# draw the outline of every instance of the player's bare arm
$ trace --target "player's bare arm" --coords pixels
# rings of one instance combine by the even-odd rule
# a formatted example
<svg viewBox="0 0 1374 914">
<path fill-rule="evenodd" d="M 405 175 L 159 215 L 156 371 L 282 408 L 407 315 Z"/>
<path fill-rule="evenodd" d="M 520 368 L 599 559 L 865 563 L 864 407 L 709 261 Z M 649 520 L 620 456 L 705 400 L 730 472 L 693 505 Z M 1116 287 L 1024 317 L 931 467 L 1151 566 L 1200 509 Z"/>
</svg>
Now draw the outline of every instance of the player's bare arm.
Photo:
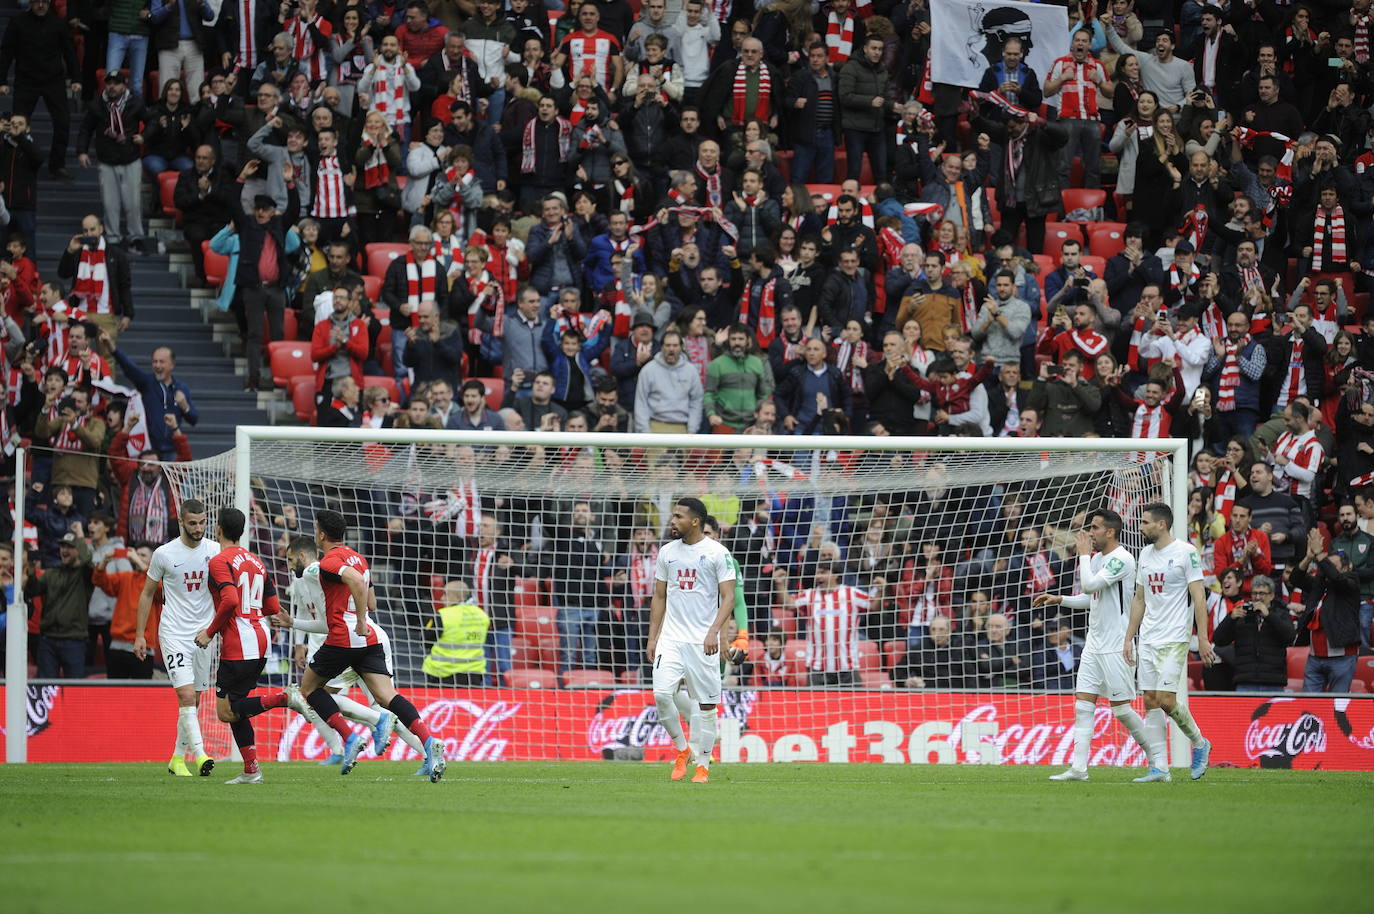
<svg viewBox="0 0 1374 914">
<path fill-rule="evenodd" d="M 145 583 L 140 595 L 137 613 L 137 624 L 133 650 L 135 655 L 140 661 L 147 657 L 147 646 L 146 639 L 144 634 L 147 622 L 152 610 L 152 602 L 159 583 L 149 577 Z"/>
<path fill-rule="evenodd" d="M 1122 653 L 1124 658 L 1128 664 L 1135 665 L 1134 642 L 1143 620 L 1145 609 L 1145 594 L 1143 586 L 1138 583 L 1132 601 L 1129 624 L 1123 644 Z"/>
<path fill-rule="evenodd" d="M 1218 658 L 1207 634 L 1208 628 L 1208 615 L 1205 589 L 1202 582 L 1194 581 L 1189 583 L 1189 590 L 1193 605 L 1195 621 L 1197 628 L 1198 652 L 1205 666 L 1210 667 L 1216 663 Z"/>
<path fill-rule="evenodd" d="M 732 615 L 734 606 L 735 580 L 730 580 L 720 581 L 719 590 L 720 605 L 715 619 L 707 634 L 703 647 L 706 655 L 714 655 L 720 650 L 721 633 L 726 620 Z"/>
<path fill-rule="evenodd" d="M 647 658 L 651 663 L 655 657 L 657 641 L 661 630 L 666 609 L 667 584 L 663 581 L 655 581 L 654 593 L 651 599 L 650 616 L 650 627 L 646 647 Z"/>
</svg>

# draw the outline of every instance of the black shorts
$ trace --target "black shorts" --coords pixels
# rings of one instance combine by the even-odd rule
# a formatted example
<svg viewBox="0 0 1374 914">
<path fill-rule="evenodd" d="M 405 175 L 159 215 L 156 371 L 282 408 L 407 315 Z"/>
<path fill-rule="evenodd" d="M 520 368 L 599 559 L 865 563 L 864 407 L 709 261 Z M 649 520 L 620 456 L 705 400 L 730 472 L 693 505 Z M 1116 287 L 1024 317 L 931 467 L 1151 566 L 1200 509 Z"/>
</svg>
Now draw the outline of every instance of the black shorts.
<svg viewBox="0 0 1374 914">
<path fill-rule="evenodd" d="M 234 700 L 246 697 L 256 686 L 266 664 L 266 657 L 252 660 L 220 660 L 216 680 L 216 697 Z"/>
<path fill-rule="evenodd" d="M 319 647 L 309 665 L 311 670 L 327 682 L 350 668 L 361 675 L 369 673 L 390 676 L 392 672 L 387 668 L 384 648 L 381 643 L 360 647 L 343 647 L 326 644 Z"/>
</svg>

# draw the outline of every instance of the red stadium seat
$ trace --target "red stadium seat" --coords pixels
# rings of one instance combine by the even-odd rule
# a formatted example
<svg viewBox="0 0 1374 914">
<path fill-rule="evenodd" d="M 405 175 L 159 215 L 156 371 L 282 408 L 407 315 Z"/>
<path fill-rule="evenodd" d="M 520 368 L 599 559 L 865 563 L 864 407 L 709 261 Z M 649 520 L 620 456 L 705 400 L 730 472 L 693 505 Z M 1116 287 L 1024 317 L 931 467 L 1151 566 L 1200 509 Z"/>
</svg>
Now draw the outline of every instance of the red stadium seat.
<svg viewBox="0 0 1374 914">
<path fill-rule="evenodd" d="M 879 645 L 872 641 L 861 639 L 858 644 L 859 652 L 859 671 L 880 671 L 882 666 Z"/>
<path fill-rule="evenodd" d="M 555 609 L 546 605 L 522 605 L 517 597 L 516 606 L 516 631 L 527 637 L 540 639 L 545 638 L 558 638 L 558 632 Z"/>
<path fill-rule="evenodd" d="M 1089 232 L 1089 248 L 1095 256 L 1109 258 L 1121 252 L 1125 246 L 1124 234 L 1119 230 L 1111 228 L 1092 228 Z"/>
<path fill-rule="evenodd" d="M 1106 259 L 1102 256 L 1086 254 L 1081 254 L 1080 261 L 1084 267 L 1090 270 L 1099 277 L 1104 277 L 1105 271 Z"/>
<path fill-rule="evenodd" d="M 386 376 L 365 376 L 363 380 L 363 388 L 378 386 L 385 388 L 389 397 L 393 403 L 400 403 L 400 390 L 394 378 Z"/>
<path fill-rule="evenodd" d="M 383 279 L 391 261 L 399 256 L 403 257 L 408 252 L 409 248 L 408 244 L 375 242 L 365 245 L 365 257 L 367 265 L 367 274 Z"/>
<path fill-rule="evenodd" d="M 219 254 L 211 250 L 208 241 L 201 242 L 205 268 L 207 284 L 213 287 L 218 287 L 223 285 L 227 274 L 229 259 L 226 255 Z"/>
<path fill-rule="evenodd" d="M 1354 694 L 1365 694 L 1371 691 L 1370 687 L 1363 681 L 1359 679 L 1352 679 L 1350 684 L 1349 691 Z"/>
<path fill-rule="evenodd" d="M 807 646 L 805 641 L 796 639 L 787 641 L 784 648 L 784 654 L 787 660 L 788 677 L 792 684 L 800 686 L 808 684 L 809 679 L 806 654 Z"/>
<path fill-rule="evenodd" d="M 1301 680 L 1304 676 L 1307 659 L 1310 652 L 1310 647 L 1289 647 L 1287 651 L 1287 674 L 1290 680 L 1295 678 Z"/>
<path fill-rule="evenodd" d="M 1203 671 L 1204 667 L 1202 661 L 1195 661 L 1189 660 L 1187 666 L 1190 691 L 1200 691 L 1204 688 Z"/>
<path fill-rule="evenodd" d="M 382 283 L 382 277 L 373 276 L 369 274 L 362 276 L 364 286 L 364 292 L 368 300 L 375 304 L 379 302 L 381 293 Z"/>
<path fill-rule="evenodd" d="M 828 201 L 833 203 L 841 194 L 841 185 L 837 184 L 812 184 L 807 185 L 808 189 L 813 195 L 820 194 L 826 197 Z"/>
<path fill-rule="evenodd" d="M 1108 229 L 1118 231 L 1124 235 L 1127 223 L 1116 221 L 1103 220 L 1089 223 L 1085 225 L 1085 231 L 1090 235 L 1095 231 Z"/>
<path fill-rule="evenodd" d="M 174 204 L 174 192 L 180 173 L 173 170 L 158 173 L 157 177 L 159 189 L 159 200 L 163 214 L 174 218 L 179 227 L 181 224 L 181 214 Z"/>
<path fill-rule="evenodd" d="M 865 688 L 872 689 L 893 689 L 893 683 L 888 673 L 880 669 L 860 670 L 859 676 L 861 685 Z"/>
<path fill-rule="evenodd" d="M 547 688 L 553 688 L 557 686 L 557 674 L 541 668 L 513 668 L 505 673 L 506 684 L 512 688 L 542 689 Z"/>
<path fill-rule="evenodd" d="M 562 677 L 563 686 L 570 689 L 579 688 L 616 688 L 617 682 L 615 674 L 609 671 L 593 669 L 574 669 L 564 673 Z"/>
<path fill-rule="evenodd" d="M 1045 229 L 1045 244 L 1043 253 L 1054 258 L 1056 265 L 1060 258 L 1060 252 L 1064 243 L 1070 239 L 1085 242 L 1082 226 L 1076 223 L 1047 222 Z"/>
<path fill-rule="evenodd" d="M 1057 266 L 1056 258 L 1046 254 L 1032 254 L 1035 263 L 1040 267 L 1040 274 L 1039 281 L 1042 288 L 1044 283 L 1044 276 L 1055 269 Z"/>
<path fill-rule="evenodd" d="M 794 150 L 775 150 L 775 166 L 782 177 L 785 183 L 791 184 L 791 168 L 794 155 Z"/>
<path fill-rule="evenodd" d="M 1374 692 L 1374 656 L 1366 656 L 1358 657 L 1354 680 L 1362 682 L 1366 685 L 1368 691 Z"/>
<path fill-rule="evenodd" d="M 283 315 L 283 334 L 281 339 L 287 341 L 298 341 L 298 313 L 295 309 L 286 308 Z M 269 323 L 265 314 L 262 325 L 262 339 L 270 341 Z"/>
<path fill-rule="evenodd" d="M 500 410 L 505 392 L 505 385 L 503 379 L 483 377 L 473 379 L 481 382 L 484 386 L 486 393 L 486 399 L 487 407 L 492 410 Z"/>
<path fill-rule="evenodd" d="M 1072 187 L 1061 190 L 1061 199 L 1064 213 L 1066 217 L 1075 210 L 1091 210 L 1097 208 L 1105 208 L 1107 194 L 1104 190 L 1076 187 Z M 1080 220 L 1076 219 L 1075 222 L 1084 222 L 1090 220 Z"/>
<path fill-rule="evenodd" d="M 890 671 L 893 670 L 901 663 L 905 656 L 907 649 L 907 645 L 905 641 L 901 640 L 892 640 L 885 643 L 883 647 L 884 659 L 884 667 Z"/>
<path fill-rule="evenodd" d="M 627 686 L 637 686 L 641 684 L 640 673 L 638 668 L 633 668 L 622 671 L 618 678 L 619 685 Z"/>
<path fill-rule="evenodd" d="M 286 387 L 291 377 L 306 374 L 314 375 L 315 365 L 311 359 L 308 344 L 291 341 L 276 341 L 268 343 L 269 362 L 274 384 L 279 387 Z"/>
<path fill-rule="evenodd" d="M 304 424 L 313 425 L 315 421 L 316 411 L 316 396 L 317 392 L 314 374 L 291 376 L 289 388 L 294 411 L 298 419 Z"/>
</svg>

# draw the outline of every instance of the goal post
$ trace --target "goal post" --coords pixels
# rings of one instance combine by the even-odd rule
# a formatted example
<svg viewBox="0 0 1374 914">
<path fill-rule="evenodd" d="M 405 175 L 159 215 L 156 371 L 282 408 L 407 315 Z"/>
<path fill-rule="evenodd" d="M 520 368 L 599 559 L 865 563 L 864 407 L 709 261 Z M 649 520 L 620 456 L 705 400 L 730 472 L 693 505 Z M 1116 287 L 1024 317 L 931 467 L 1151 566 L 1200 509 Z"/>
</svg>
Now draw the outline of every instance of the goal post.
<svg viewBox="0 0 1374 914">
<path fill-rule="evenodd" d="M 643 652 L 656 551 L 677 498 L 699 496 L 719 521 L 723 540 L 741 563 L 750 638 L 740 664 L 726 667 L 719 749 L 724 760 L 1061 762 L 1070 744 L 1072 676 L 1054 675 L 1050 630 L 1062 622 L 1071 639 L 1081 636 L 1085 613 L 1055 619 L 1031 607 L 1031 592 L 1071 593 L 1076 588 L 1072 530 L 1093 507 L 1116 508 L 1126 520 L 1125 543 L 1139 551 L 1139 509 L 1153 500 L 1171 504 L 1178 536 L 1186 535 L 1186 440 L 833 437 L 514 432 L 249 426 L 238 428 L 236 450 L 203 461 L 164 465 L 180 497 L 201 497 L 213 511 L 232 503 L 249 517 L 248 545 L 263 557 L 283 591 L 291 586 L 282 551 L 292 535 L 313 534 L 313 514 L 324 506 L 341 510 L 350 522 L 349 542 L 371 562 L 398 683 L 463 759 L 661 758 L 671 747 L 649 692 L 651 670 Z M 443 627 L 439 608 L 458 598 L 481 605 L 492 619 L 483 672 L 436 679 L 424 664 Z M 267 715 L 258 726 L 265 757 L 314 758 L 326 753 L 323 740 L 301 718 Z M 1094 763 L 1140 764 L 1129 737 L 1102 706 L 1096 726 Z M 276 644 L 268 670 L 276 683 L 292 680 L 296 644 Z M 203 711 L 206 738 L 227 753 L 228 730 Z M 842 599 L 863 604 L 851 633 Z M 946 653 L 922 651 L 947 627 Z M 412 757 L 398 739 L 388 756 Z"/>
</svg>

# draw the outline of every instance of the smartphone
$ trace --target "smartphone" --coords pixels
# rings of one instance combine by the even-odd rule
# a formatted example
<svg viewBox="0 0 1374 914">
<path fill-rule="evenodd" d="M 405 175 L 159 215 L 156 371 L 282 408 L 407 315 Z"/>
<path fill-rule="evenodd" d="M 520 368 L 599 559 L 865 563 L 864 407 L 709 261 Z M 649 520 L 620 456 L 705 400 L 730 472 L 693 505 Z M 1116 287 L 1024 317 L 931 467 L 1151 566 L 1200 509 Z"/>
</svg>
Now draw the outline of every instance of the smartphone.
<svg viewBox="0 0 1374 914">
<path fill-rule="evenodd" d="M 1073 281 L 1073 286 L 1080 288 L 1085 288 L 1089 286 L 1090 280 L 1085 277 L 1075 277 Z"/>
<path fill-rule="evenodd" d="M 1216 121 L 1219 122 L 1226 119 L 1228 115 L 1226 111 L 1218 108 L 1216 115 Z"/>
<path fill-rule="evenodd" d="M 1337 68 L 1343 67 L 1344 62 L 1342 58 L 1327 58 L 1327 63 L 1328 67 Z"/>
</svg>

